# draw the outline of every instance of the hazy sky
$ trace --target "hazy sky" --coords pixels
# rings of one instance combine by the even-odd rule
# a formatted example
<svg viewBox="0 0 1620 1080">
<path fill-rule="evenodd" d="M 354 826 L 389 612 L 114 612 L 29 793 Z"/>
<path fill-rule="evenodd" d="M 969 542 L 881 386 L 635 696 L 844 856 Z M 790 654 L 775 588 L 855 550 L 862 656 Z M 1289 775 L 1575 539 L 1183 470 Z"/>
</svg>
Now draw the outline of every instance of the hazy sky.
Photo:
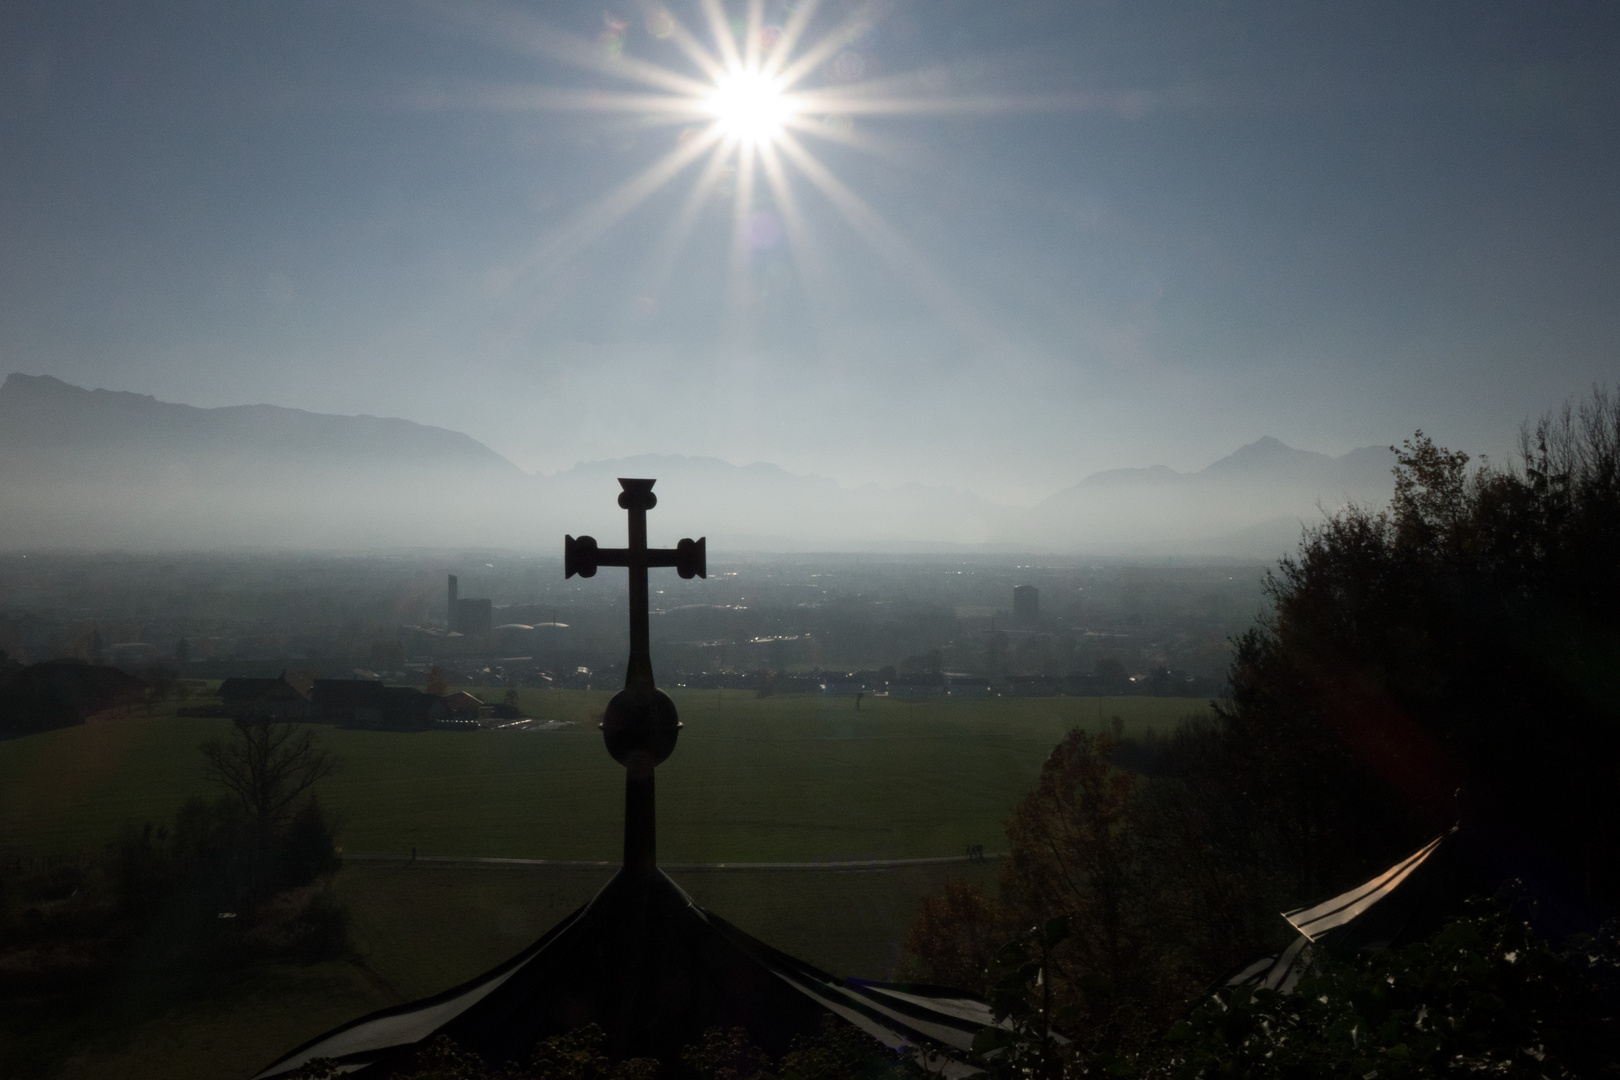
<svg viewBox="0 0 1620 1080">
<path fill-rule="evenodd" d="M 709 454 L 857 481 L 954 483 L 1009 502 L 1039 497 L 1100 468 L 1157 463 L 1194 469 L 1263 434 L 1328 453 L 1398 439 L 1419 425 L 1462 449 L 1499 451 L 1521 421 L 1620 369 L 1620 8 L 1611 3 L 1116 3 L 926 0 L 820 5 L 796 53 L 863 13 L 866 27 L 809 69 L 799 89 L 823 95 L 796 141 L 817 165 L 785 167 L 791 206 L 759 175 L 737 244 L 733 228 L 749 175 L 732 156 L 694 202 L 703 156 L 615 221 L 602 197 L 702 134 L 703 121 L 557 107 L 590 92 L 664 94 L 624 77 L 624 57 L 704 79 L 657 12 L 638 3 L 418 4 L 387 2 L 76 3 L 6 4 L 0 24 L 0 373 L 17 370 L 201 405 L 265 402 L 334 412 L 394 415 L 469 432 L 532 470 L 642 452 Z M 678 0 L 672 16 L 714 49 L 699 3 Z M 763 24 L 789 25 L 796 5 L 766 3 Z M 677 249 L 667 240 L 685 213 L 693 227 Z"/>
</svg>

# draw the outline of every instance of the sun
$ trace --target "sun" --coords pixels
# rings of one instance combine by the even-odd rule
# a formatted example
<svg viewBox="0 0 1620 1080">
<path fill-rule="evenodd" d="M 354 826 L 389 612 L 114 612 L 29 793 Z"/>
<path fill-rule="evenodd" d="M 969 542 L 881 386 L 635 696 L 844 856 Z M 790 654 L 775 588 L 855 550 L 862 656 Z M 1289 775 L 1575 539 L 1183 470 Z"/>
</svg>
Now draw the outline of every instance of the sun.
<svg viewBox="0 0 1620 1080">
<path fill-rule="evenodd" d="M 811 196 L 844 220 L 856 237 L 947 322 L 982 338 L 984 333 L 970 306 L 886 218 L 820 160 L 815 148 L 820 143 L 896 161 L 903 155 L 876 130 L 864 131 L 865 118 L 967 115 L 1070 107 L 1062 95 L 941 96 L 921 74 L 864 79 L 875 5 L 854 0 L 845 18 L 829 26 L 815 22 L 826 0 L 794 0 L 781 26 L 766 22 L 766 0 L 694 0 L 709 31 L 687 26 L 658 0 L 635 0 L 643 8 L 647 45 L 665 54 L 659 63 L 633 54 L 626 41 L 639 32 L 627 18 L 609 16 L 595 42 L 561 32 L 517 12 L 484 11 L 478 4 L 445 6 L 473 31 L 537 57 L 552 59 L 637 88 L 497 86 L 471 90 L 469 100 L 491 107 L 626 115 L 634 127 L 679 129 L 666 151 L 637 172 L 581 206 L 539 244 L 525 268 L 554 275 L 656 193 L 695 167 L 696 178 L 650 248 L 636 289 L 648 310 L 656 310 L 713 195 L 731 200 L 731 229 L 723 322 L 728 337 L 745 341 L 757 293 L 751 275 L 782 242 L 824 333 L 836 332 L 842 285 L 803 198 Z M 685 60 L 669 66 L 668 45 Z M 435 87 L 432 107 L 442 107 L 443 92 Z"/>
<path fill-rule="evenodd" d="M 704 100 L 704 109 L 714 120 L 721 133 L 735 139 L 756 144 L 770 143 L 778 137 L 797 111 L 793 98 L 785 93 L 777 81 L 761 71 L 742 69 L 725 73 L 716 79 L 714 88 Z"/>
</svg>

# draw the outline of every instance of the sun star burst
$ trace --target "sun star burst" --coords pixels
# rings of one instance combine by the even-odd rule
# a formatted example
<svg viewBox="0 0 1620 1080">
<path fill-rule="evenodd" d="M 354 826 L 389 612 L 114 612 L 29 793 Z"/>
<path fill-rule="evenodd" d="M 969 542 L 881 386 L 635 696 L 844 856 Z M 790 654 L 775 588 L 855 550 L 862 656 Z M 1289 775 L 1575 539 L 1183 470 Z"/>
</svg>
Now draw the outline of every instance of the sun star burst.
<svg viewBox="0 0 1620 1080">
<path fill-rule="evenodd" d="M 784 240 L 823 330 L 837 322 L 831 290 L 837 282 L 796 186 L 810 189 L 946 322 L 975 337 L 984 331 L 967 306 L 898 231 L 816 157 L 807 139 L 896 158 L 895 148 L 855 128 L 857 118 L 983 113 L 1052 108 L 1056 99 L 954 98 L 923 90 L 930 80 L 905 76 L 863 81 L 862 37 L 873 26 L 873 7 L 859 4 L 847 19 L 809 34 L 822 0 L 800 0 L 780 27 L 766 23 L 764 0 L 741 0 L 742 19 L 733 20 L 722 0 L 696 0 L 709 34 L 707 43 L 657 0 L 641 0 L 647 36 L 679 50 L 694 70 L 683 71 L 634 55 L 629 41 L 638 31 L 628 19 L 610 18 L 595 43 L 565 34 L 511 9 L 460 7 L 445 10 L 473 32 L 502 44 L 639 87 L 633 91 L 516 87 L 482 91 L 483 103 L 494 107 L 625 114 L 640 126 L 666 124 L 681 128 L 665 154 L 613 189 L 582 206 L 534 252 L 532 267 L 555 273 L 663 187 L 698 166 L 690 192 L 653 247 L 643 275 L 640 306 L 657 311 L 680 253 L 698 225 L 701 207 L 715 195 L 728 195 L 733 204 L 725 323 L 746 322 L 756 250 Z"/>
<path fill-rule="evenodd" d="M 775 79 L 760 70 L 741 69 L 724 74 L 716 82 L 714 89 L 704 100 L 704 108 L 714 119 L 721 133 L 735 139 L 759 143 L 770 142 L 780 135 L 797 110 L 795 98 L 783 92 Z"/>
</svg>

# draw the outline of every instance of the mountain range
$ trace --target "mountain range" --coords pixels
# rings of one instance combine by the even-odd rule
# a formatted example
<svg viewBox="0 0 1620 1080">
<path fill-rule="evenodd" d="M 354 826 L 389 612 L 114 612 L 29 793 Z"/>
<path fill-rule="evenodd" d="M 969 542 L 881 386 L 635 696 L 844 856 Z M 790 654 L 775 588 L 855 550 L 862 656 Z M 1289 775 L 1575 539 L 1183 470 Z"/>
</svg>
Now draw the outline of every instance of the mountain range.
<svg viewBox="0 0 1620 1080">
<path fill-rule="evenodd" d="M 561 533 L 592 534 L 616 544 L 624 526 L 614 496 L 618 475 L 658 477 L 655 536 L 706 535 L 717 549 L 874 551 L 1027 550 L 1114 555 L 1219 555 L 1270 558 L 1294 547 L 1302 525 L 1350 502 L 1380 503 L 1390 496 L 1392 453 L 1385 447 L 1364 447 L 1335 458 L 1262 438 L 1194 473 L 1158 466 L 1098 472 L 1030 507 L 1007 506 L 960 489 L 922 485 L 848 487 L 765 463 L 735 465 L 716 458 L 655 455 L 583 463 L 553 475 L 531 475 L 467 434 L 396 419 L 337 416 L 263 405 L 199 408 L 132 393 L 79 388 L 47 376 L 12 374 L 0 387 L 0 548 L 39 546 L 99 549 L 469 547 L 550 548 Z"/>
</svg>

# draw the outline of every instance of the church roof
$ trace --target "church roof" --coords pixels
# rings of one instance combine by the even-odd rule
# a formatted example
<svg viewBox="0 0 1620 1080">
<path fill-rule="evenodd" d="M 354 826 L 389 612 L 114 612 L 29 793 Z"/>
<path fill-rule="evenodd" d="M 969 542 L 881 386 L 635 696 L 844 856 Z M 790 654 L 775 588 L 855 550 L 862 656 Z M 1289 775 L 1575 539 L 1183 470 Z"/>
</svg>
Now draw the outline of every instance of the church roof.
<svg viewBox="0 0 1620 1080">
<path fill-rule="evenodd" d="M 972 1072 L 962 1061 L 976 1032 L 994 1021 L 986 1004 L 960 991 L 839 978 L 767 945 L 694 903 L 665 873 L 623 870 L 592 900 L 518 955 L 474 980 L 435 996 L 358 1019 L 291 1051 L 261 1072 L 256 1080 L 286 1077 L 313 1058 L 329 1058 L 367 1077 L 387 1077 L 409 1067 L 416 1048 L 440 1034 L 494 1063 L 526 1060 L 540 1041 L 591 1022 L 605 1030 L 610 1056 L 678 1060 L 681 1049 L 699 1043 L 708 1028 L 743 1026 L 757 1044 L 775 1056 L 785 1052 L 794 1036 L 815 1031 L 825 1013 L 836 1014 L 892 1048 L 913 1050 L 950 1077 Z"/>
</svg>

